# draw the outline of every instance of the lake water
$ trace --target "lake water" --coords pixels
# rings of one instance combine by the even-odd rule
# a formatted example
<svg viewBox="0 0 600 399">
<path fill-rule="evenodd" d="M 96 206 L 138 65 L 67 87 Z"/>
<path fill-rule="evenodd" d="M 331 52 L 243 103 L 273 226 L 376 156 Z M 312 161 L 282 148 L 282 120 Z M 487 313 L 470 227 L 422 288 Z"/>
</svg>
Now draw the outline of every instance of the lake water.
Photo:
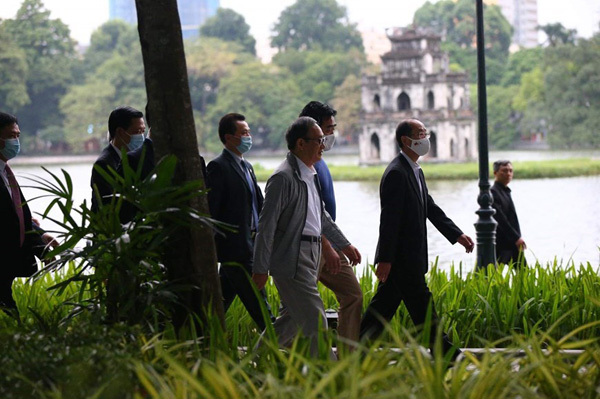
<svg viewBox="0 0 600 399">
<path fill-rule="evenodd" d="M 544 264 L 557 258 L 558 263 L 566 264 L 572 260 L 576 263 L 589 262 L 597 269 L 600 264 L 600 219 L 597 214 L 598 202 L 600 195 L 600 176 L 553 179 L 520 180 L 516 169 L 516 177 L 510 185 L 520 222 L 523 236 L 528 246 L 526 256 L 530 264 L 536 260 Z M 368 262 L 372 262 L 378 238 L 379 214 L 379 182 L 355 182 L 335 181 L 335 189 L 337 204 L 337 222 L 348 238 L 363 254 L 363 264 L 358 271 Z M 477 219 L 475 212 L 479 207 L 477 203 L 478 187 L 475 181 L 432 181 L 428 183 L 429 192 L 437 203 L 462 230 L 476 240 L 474 225 Z M 430 262 L 439 256 L 439 266 L 446 269 L 453 263 L 457 266 L 462 263 L 463 271 L 473 270 L 477 254 L 466 254 L 460 245 L 452 245 L 429 223 L 429 250 Z M 90 183 L 91 162 L 72 164 L 46 166 L 51 171 L 58 174 L 63 167 L 71 176 L 74 183 L 74 195 L 77 204 L 91 197 Z M 47 176 L 40 166 L 12 165 L 22 186 L 30 185 L 24 177 L 33 175 Z M 532 157 L 530 151 L 521 157 L 514 152 L 502 154 L 492 152 L 489 159 L 508 158 L 516 160 L 532 159 L 549 159 L 542 156 Z M 347 164 L 356 163 L 356 156 L 339 155 L 327 158 L 330 164 Z M 267 168 L 275 168 L 284 157 L 249 159 L 254 163 L 260 163 Z M 32 202 L 30 206 L 34 212 L 41 212 L 50 200 L 42 198 Z M 28 200 L 37 196 L 41 193 L 32 188 L 22 187 Z M 43 220 L 43 227 L 53 229 L 52 223 Z"/>
</svg>

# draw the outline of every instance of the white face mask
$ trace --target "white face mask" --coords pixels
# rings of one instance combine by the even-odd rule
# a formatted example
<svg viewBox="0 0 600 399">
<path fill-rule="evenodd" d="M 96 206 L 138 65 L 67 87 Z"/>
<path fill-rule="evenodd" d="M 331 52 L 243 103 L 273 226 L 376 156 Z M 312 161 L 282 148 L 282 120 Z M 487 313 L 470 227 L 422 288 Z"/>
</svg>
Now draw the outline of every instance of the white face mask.
<svg viewBox="0 0 600 399">
<path fill-rule="evenodd" d="M 335 135 L 333 134 L 325 136 L 324 137 L 324 151 L 330 151 L 333 146 L 335 142 Z"/>
<path fill-rule="evenodd" d="M 411 141 L 411 145 L 408 147 L 419 156 L 423 156 L 427 154 L 430 148 L 430 143 L 429 138 L 425 138 L 417 140 L 411 139 L 410 137 L 406 137 Z"/>
</svg>

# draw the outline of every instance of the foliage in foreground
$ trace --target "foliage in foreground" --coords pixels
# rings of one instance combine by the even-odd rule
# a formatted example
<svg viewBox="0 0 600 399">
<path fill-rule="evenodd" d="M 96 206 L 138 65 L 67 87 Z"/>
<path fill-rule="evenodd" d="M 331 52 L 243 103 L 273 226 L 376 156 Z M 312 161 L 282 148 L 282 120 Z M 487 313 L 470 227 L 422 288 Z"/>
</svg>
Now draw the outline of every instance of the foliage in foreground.
<svg viewBox="0 0 600 399">
<path fill-rule="evenodd" d="M 308 347 L 299 339 L 291 349 L 281 351 L 269 340 L 257 351 L 245 351 L 228 342 L 226 333 L 215 328 L 209 339 L 202 339 L 190 334 L 187 339 L 176 339 L 169 329 L 163 335 L 146 336 L 140 329 L 116 325 L 108 328 L 80 322 L 45 333 L 23 327 L 0 331 L 0 395 L 4 398 L 161 398 L 363 398 L 367 397 L 412 398 L 598 398 L 597 388 L 600 381 L 600 347 L 597 342 L 580 342 L 583 350 L 569 353 L 563 350 L 568 339 L 550 340 L 540 332 L 528 338 L 514 333 L 503 339 L 511 351 L 503 352 L 466 353 L 451 369 L 440 357 L 432 359 L 428 352 L 418 345 L 418 339 L 405 331 L 390 334 L 389 342 L 365 346 L 335 362 L 324 357 L 308 358 Z"/>
</svg>

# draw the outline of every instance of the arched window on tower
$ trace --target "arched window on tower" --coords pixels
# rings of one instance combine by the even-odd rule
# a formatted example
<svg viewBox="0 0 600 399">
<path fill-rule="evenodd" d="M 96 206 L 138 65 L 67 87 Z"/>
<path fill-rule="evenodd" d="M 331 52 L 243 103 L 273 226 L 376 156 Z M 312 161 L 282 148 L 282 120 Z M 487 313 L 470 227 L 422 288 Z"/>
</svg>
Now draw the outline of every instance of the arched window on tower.
<svg viewBox="0 0 600 399">
<path fill-rule="evenodd" d="M 403 92 L 398 96 L 397 101 L 397 105 L 398 111 L 409 110 L 411 109 L 410 99 L 408 95 L 404 92 Z"/>
<path fill-rule="evenodd" d="M 381 105 L 380 96 L 377 94 L 375 94 L 373 100 L 374 109 L 376 110 L 380 110 L 381 109 Z"/>
<path fill-rule="evenodd" d="M 450 158 L 454 159 L 455 158 L 457 154 L 456 153 L 456 145 L 454 139 L 451 139 L 450 142 Z"/>
<path fill-rule="evenodd" d="M 431 110 L 435 108 L 435 102 L 434 95 L 432 91 L 429 91 L 427 95 L 427 108 Z"/>
<path fill-rule="evenodd" d="M 437 153 L 437 136 L 435 132 L 430 132 L 430 139 L 429 137 L 430 143 L 430 147 L 429 156 L 433 158 L 437 158 L 438 154 Z"/>
<path fill-rule="evenodd" d="M 465 138 L 464 141 L 464 149 L 465 159 L 470 159 L 470 153 L 469 142 L 468 138 Z"/>
<path fill-rule="evenodd" d="M 378 136 L 375 132 L 371 134 L 370 143 L 370 156 L 371 160 L 378 161 L 380 160 L 380 141 Z"/>
</svg>

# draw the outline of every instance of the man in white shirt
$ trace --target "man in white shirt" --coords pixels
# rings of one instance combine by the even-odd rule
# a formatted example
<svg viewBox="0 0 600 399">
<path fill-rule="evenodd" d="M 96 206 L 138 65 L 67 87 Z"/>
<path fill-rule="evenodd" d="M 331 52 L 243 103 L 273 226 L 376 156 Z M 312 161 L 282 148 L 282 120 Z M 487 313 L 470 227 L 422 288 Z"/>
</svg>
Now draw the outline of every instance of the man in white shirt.
<svg viewBox="0 0 600 399">
<path fill-rule="evenodd" d="M 270 273 L 277 288 L 284 308 L 273 325 L 281 346 L 290 346 L 295 335 L 300 331 L 310 339 L 311 355 L 318 354 L 318 339 L 319 327 L 328 328 L 322 301 L 317 288 L 318 269 L 321 253 L 321 234 L 325 237 L 343 252 L 352 264 L 360 263 L 361 256 L 357 249 L 349 243 L 324 208 L 314 165 L 321 158 L 324 147 L 324 135 L 316 121 L 309 117 L 299 117 L 287 130 L 286 139 L 289 152 L 285 160 L 276 170 L 267 183 L 264 203 L 260 217 L 254 252 L 253 280 L 259 289 L 263 288 Z"/>
</svg>

